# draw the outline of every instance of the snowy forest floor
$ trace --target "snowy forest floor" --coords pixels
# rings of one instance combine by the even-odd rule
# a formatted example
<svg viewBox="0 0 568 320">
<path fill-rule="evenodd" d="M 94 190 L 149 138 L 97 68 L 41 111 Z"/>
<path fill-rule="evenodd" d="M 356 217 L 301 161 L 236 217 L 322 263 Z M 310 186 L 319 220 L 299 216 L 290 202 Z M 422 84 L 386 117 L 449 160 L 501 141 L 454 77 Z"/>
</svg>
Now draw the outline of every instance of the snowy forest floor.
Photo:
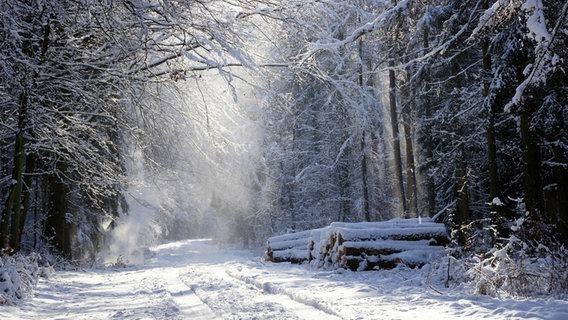
<svg viewBox="0 0 568 320">
<path fill-rule="evenodd" d="M 218 249 L 210 240 L 190 240 L 153 247 L 145 265 L 120 268 L 93 269 L 81 271 L 58 271 L 52 278 L 40 280 L 33 297 L 14 306 L 0 306 L 0 319 L 384 319 L 568 319 L 568 301 L 549 299 L 500 299 L 472 294 L 467 287 L 444 289 L 443 282 L 425 277 L 425 270 L 398 269 L 366 272 L 353 272 L 345 270 L 327 271 L 315 269 L 308 265 L 273 264 L 256 257 L 250 251 Z"/>
</svg>

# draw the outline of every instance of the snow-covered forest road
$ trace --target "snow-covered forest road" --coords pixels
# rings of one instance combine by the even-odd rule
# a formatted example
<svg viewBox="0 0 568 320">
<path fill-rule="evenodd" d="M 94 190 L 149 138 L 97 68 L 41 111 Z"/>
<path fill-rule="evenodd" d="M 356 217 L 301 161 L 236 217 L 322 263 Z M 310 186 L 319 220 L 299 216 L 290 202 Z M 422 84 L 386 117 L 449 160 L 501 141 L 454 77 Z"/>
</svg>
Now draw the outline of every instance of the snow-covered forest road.
<svg viewBox="0 0 568 320">
<path fill-rule="evenodd" d="M 266 263 L 247 251 L 225 250 L 219 249 L 208 240 L 192 240 L 158 246 L 151 250 L 146 265 L 132 267 L 99 269 L 80 271 L 59 271 L 50 279 L 40 281 L 35 293 L 35 297 L 16 306 L 0 306 L 0 319 L 297 319 L 540 319 L 568 319 L 568 302 L 557 300 L 506 300 L 467 294 L 462 290 L 447 292 L 438 287 L 435 280 L 424 278 L 424 272 L 404 269 L 376 272 L 322 271 L 305 266 Z"/>
</svg>

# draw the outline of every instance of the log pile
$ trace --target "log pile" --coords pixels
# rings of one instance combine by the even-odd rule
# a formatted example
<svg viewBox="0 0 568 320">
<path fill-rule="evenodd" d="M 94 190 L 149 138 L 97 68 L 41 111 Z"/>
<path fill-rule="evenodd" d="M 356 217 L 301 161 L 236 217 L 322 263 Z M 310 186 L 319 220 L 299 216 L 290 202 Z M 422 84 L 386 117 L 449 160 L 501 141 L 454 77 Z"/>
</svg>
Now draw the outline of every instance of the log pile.
<svg viewBox="0 0 568 320">
<path fill-rule="evenodd" d="M 383 222 L 333 223 L 328 227 L 269 238 L 267 256 L 270 261 L 279 262 L 288 261 L 298 263 L 308 261 L 317 267 L 326 268 L 347 268 L 354 270 L 390 269 L 402 264 L 412 267 L 419 267 L 442 255 L 444 251 L 444 247 L 448 242 L 447 230 L 443 224 L 433 222 L 431 219 L 395 219 Z"/>
<path fill-rule="evenodd" d="M 330 237 L 330 252 L 326 255 L 324 263 L 333 267 L 346 268 L 354 270 L 390 269 L 402 264 L 412 267 L 420 267 L 443 254 L 445 245 L 449 242 L 445 226 L 439 223 L 435 223 L 429 219 L 394 219 L 386 222 L 349 224 L 337 223 L 331 225 L 332 233 Z"/>
<path fill-rule="evenodd" d="M 266 256 L 267 260 L 274 262 L 284 262 L 301 263 L 309 260 L 309 252 L 308 248 L 309 238 L 311 230 L 286 234 L 269 238 L 267 242 L 267 247 Z"/>
</svg>

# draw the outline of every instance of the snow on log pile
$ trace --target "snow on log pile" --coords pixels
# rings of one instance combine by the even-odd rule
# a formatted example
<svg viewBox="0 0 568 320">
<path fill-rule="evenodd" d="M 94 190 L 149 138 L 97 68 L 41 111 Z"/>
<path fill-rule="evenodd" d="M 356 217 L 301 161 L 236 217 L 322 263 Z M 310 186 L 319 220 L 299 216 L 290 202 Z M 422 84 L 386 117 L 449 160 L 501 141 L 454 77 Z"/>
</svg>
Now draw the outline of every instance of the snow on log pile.
<svg viewBox="0 0 568 320">
<path fill-rule="evenodd" d="M 300 263 L 307 261 L 318 267 L 327 268 L 348 268 L 352 270 L 365 270 L 394 268 L 399 264 L 404 264 L 410 267 L 419 267 L 444 254 L 444 247 L 448 242 L 447 230 L 443 224 L 434 222 L 428 218 L 420 219 L 397 219 L 381 222 L 346 223 L 336 222 L 327 227 L 269 238 L 267 256 L 270 261 Z"/>
<path fill-rule="evenodd" d="M 267 259 L 273 262 L 284 262 L 301 263 L 309 260 L 309 255 L 308 244 L 311 230 L 286 234 L 269 238 L 266 253 Z"/>
<path fill-rule="evenodd" d="M 430 219 L 397 219 L 381 222 L 343 223 L 331 223 L 329 238 L 329 250 L 320 263 L 324 265 L 355 270 L 389 269 L 395 267 L 399 264 L 404 264 L 410 267 L 419 267 L 438 257 L 443 254 L 445 245 L 449 242 L 446 229 L 443 224 L 434 222 Z"/>
<path fill-rule="evenodd" d="M 322 257 L 322 251 L 321 246 L 325 246 L 327 236 L 329 227 L 323 227 L 325 228 L 316 229 L 286 234 L 269 238 L 267 242 L 267 249 L 266 254 L 267 260 L 274 262 L 284 262 L 301 263 L 318 259 Z"/>
</svg>

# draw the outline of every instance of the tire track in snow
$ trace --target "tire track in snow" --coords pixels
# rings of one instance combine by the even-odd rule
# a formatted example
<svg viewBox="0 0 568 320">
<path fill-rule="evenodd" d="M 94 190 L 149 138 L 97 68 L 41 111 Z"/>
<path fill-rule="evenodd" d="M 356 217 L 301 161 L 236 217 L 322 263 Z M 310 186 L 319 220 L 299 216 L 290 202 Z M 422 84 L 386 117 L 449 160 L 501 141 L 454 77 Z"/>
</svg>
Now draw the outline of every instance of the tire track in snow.
<svg viewBox="0 0 568 320">
<path fill-rule="evenodd" d="M 259 288 L 253 284 L 231 276 L 226 269 L 229 266 L 225 265 L 212 265 L 187 268 L 187 273 L 182 277 L 182 281 L 193 290 L 198 297 L 223 319 L 336 319 L 341 318 L 311 305 L 292 299 L 289 295 Z"/>
<path fill-rule="evenodd" d="M 223 277 L 221 273 L 213 266 L 209 266 L 206 271 L 204 267 L 192 268 L 182 277 L 182 281 L 191 288 L 200 299 L 204 303 L 215 312 L 219 319 L 300 319 L 290 313 L 283 307 L 262 297 L 257 290 L 253 290 L 249 287 L 245 287 Z"/>
<path fill-rule="evenodd" d="M 225 272 L 231 277 L 242 282 L 253 285 L 260 290 L 269 294 L 278 295 L 284 295 L 288 297 L 292 300 L 310 307 L 314 308 L 327 314 L 326 319 L 334 319 L 329 316 L 339 319 L 343 319 L 343 317 L 339 314 L 330 308 L 325 304 L 320 302 L 316 299 L 312 299 L 308 297 L 302 297 L 294 293 L 294 292 L 281 287 L 269 281 L 262 281 L 249 276 L 249 277 L 243 275 L 229 269 Z"/>
<path fill-rule="evenodd" d="M 182 320 L 178 305 L 170 298 L 170 294 L 164 283 L 163 278 L 155 275 L 151 269 L 131 268 L 115 270 L 111 269 L 83 271 L 59 271 L 52 277 L 48 279 L 41 279 L 35 290 L 33 299 L 25 300 L 19 305 L 11 307 L 13 313 L 17 317 L 4 315 L 0 307 L 0 319 L 7 319 L 30 320 L 36 319 L 55 320 L 128 319 Z"/>
<path fill-rule="evenodd" d="M 183 281 L 179 272 L 174 272 L 163 270 L 163 276 L 166 283 L 166 288 L 170 295 L 170 297 L 179 309 L 179 314 L 183 319 L 202 320 L 213 320 L 218 319 L 216 315 L 207 304 L 204 303 L 196 293 L 193 287 L 189 286 Z"/>
</svg>

